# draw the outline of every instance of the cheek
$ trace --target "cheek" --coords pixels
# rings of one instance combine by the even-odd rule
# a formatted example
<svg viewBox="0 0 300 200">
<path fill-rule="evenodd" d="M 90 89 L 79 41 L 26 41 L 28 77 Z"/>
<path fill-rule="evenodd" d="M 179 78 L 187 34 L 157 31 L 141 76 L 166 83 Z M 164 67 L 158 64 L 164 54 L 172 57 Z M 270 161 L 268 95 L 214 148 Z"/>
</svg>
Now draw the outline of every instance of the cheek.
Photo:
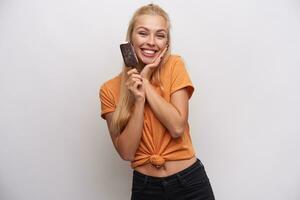
<svg viewBox="0 0 300 200">
<path fill-rule="evenodd" d="M 145 42 L 145 38 L 144 38 L 137 36 L 133 36 L 132 39 L 132 41 L 136 46 L 144 43 Z"/>
<path fill-rule="evenodd" d="M 158 43 L 157 44 L 160 48 L 164 48 L 167 44 L 167 40 L 160 40 L 156 42 Z"/>
</svg>

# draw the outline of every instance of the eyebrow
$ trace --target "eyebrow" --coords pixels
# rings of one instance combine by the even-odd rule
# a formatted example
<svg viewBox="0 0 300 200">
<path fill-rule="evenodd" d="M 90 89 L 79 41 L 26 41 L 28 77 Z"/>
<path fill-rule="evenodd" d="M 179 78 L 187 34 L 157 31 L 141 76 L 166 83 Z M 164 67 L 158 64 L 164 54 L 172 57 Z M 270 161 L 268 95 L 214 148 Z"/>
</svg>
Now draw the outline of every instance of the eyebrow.
<svg viewBox="0 0 300 200">
<path fill-rule="evenodd" d="M 143 29 L 147 29 L 145 30 L 149 31 L 149 29 L 143 26 L 140 26 L 135 29 L 137 30 L 142 28 Z M 167 30 L 165 29 L 159 29 L 155 32 L 159 32 L 164 31 L 162 32 L 167 32 Z"/>
</svg>

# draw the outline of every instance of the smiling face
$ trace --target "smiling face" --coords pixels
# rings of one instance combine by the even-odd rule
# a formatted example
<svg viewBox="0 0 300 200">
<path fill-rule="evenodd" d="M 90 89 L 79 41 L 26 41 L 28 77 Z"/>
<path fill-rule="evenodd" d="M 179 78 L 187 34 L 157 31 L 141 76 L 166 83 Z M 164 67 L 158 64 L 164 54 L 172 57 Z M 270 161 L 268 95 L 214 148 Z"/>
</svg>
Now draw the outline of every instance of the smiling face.
<svg viewBox="0 0 300 200">
<path fill-rule="evenodd" d="M 156 15 L 140 15 L 136 20 L 135 25 L 132 32 L 131 41 L 133 45 L 138 58 L 142 63 L 146 65 L 154 62 L 155 60 L 160 54 L 164 49 L 168 43 L 168 28 L 166 20 L 162 16 Z"/>
</svg>

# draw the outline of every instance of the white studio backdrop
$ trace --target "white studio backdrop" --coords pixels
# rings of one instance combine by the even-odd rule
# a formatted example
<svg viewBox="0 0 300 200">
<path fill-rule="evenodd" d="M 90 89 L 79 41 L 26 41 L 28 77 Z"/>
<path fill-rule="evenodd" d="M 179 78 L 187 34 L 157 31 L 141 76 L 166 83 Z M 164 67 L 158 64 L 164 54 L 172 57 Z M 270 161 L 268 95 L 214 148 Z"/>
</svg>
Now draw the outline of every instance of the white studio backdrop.
<svg viewBox="0 0 300 200">
<path fill-rule="evenodd" d="M 151 1 L 136 1 L 50 0 L 46 1 L 30 0 L 0 0 L 0 200 L 114 200 L 129 199 L 131 186 L 131 170 L 129 164 L 119 158 L 113 147 L 105 123 L 100 117 L 100 107 L 98 91 L 101 84 L 118 73 L 121 69 L 122 60 L 118 44 L 124 41 L 128 23 L 134 11 L 139 7 Z M 196 89 L 190 103 L 190 115 L 189 119 L 193 141 L 199 158 L 203 161 L 217 200 L 300 200 L 300 161 L 299 157 L 300 135 L 300 89 L 300 0 L 259 0 L 165 1 L 152 1 L 157 3 L 169 13 L 172 25 L 172 52 L 182 56 Z"/>
</svg>

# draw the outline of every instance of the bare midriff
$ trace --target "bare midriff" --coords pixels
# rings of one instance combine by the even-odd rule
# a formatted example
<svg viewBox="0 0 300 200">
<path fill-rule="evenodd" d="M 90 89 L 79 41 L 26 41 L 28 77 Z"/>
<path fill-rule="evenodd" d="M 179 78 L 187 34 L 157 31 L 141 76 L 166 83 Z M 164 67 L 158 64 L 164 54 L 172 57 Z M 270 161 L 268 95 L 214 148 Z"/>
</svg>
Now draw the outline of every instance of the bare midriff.
<svg viewBox="0 0 300 200">
<path fill-rule="evenodd" d="M 135 170 L 143 174 L 150 176 L 160 177 L 164 177 L 172 175 L 181 171 L 195 163 L 197 159 L 195 156 L 190 159 L 185 160 L 167 161 L 161 166 L 154 166 L 154 165 L 150 163 L 136 167 Z"/>
</svg>

